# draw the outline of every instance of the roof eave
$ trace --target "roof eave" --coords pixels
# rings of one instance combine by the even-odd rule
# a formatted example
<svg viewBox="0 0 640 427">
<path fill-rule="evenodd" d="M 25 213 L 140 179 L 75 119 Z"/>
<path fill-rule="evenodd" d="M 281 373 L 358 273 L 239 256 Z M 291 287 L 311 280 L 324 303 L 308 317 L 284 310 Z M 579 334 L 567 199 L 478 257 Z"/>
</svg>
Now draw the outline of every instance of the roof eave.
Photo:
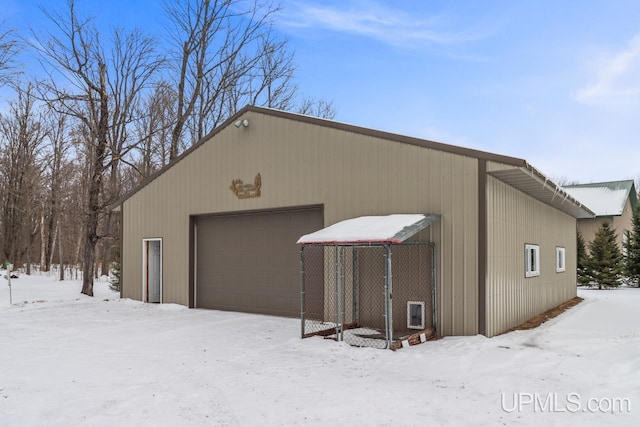
<svg viewBox="0 0 640 427">
<path fill-rule="evenodd" d="M 532 197 L 542 202 L 578 219 L 589 218 L 595 217 L 595 213 L 589 208 L 573 197 L 531 165 L 525 161 L 523 165 L 515 168 L 501 170 L 489 172 L 489 174 Z"/>
</svg>

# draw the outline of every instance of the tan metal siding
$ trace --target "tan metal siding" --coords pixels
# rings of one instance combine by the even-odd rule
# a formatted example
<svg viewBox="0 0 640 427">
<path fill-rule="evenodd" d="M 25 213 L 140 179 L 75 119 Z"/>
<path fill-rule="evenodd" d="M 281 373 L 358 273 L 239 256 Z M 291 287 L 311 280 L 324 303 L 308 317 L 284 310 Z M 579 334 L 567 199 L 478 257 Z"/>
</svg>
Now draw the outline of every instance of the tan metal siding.
<svg viewBox="0 0 640 427">
<path fill-rule="evenodd" d="M 633 211 L 629 197 L 627 198 L 623 212 L 620 216 L 603 217 L 586 219 L 582 219 L 578 221 L 578 228 L 581 232 L 584 240 L 587 246 L 587 252 L 589 243 L 593 240 L 597 231 L 603 222 L 607 222 L 615 230 L 617 238 L 616 240 L 621 251 L 623 249 L 624 235 L 624 231 L 632 231 L 632 223 Z"/>
<path fill-rule="evenodd" d="M 488 249 L 487 282 L 487 330 L 488 336 L 496 335 L 576 296 L 576 223 L 574 218 L 544 204 L 507 185 L 493 177 L 487 176 Z M 524 248 L 526 243 L 540 245 L 540 276 L 525 279 Z M 566 248 L 566 272 L 557 273 L 555 269 L 555 250 L 557 246 Z"/>
<path fill-rule="evenodd" d="M 242 117 L 250 121 L 249 128 L 228 127 L 124 202 L 123 268 L 122 279 L 125 297 L 140 299 L 141 238 L 162 236 L 164 256 L 163 301 L 188 305 L 189 215 L 279 208 L 289 206 L 324 205 L 325 226 L 351 217 L 400 213 L 441 213 L 442 221 L 431 226 L 430 236 L 435 243 L 438 262 L 438 283 L 440 332 L 445 335 L 472 335 L 477 333 L 477 160 L 473 158 L 298 121 L 249 112 Z M 262 197 L 238 200 L 229 189 L 232 180 L 238 178 L 251 183 L 258 172 L 262 177 Z"/>
<path fill-rule="evenodd" d="M 582 235 L 585 242 L 586 246 L 587 253 L 589 253 L 589 244 L 594 238 L 597 231 L 604 222 L 608 223 L 612 227 L 616 227 L 612 224 L 614 222 L 612 217 L 599 217 L 595 218 L 582 219 L 578 220 L 578 228 Z M 621 245 L 621 240 L 622 238 L 618 235 Z M 619 232 L 616 228 L 616 233 Z"/>
<path fill-rule="evenodd" d="M 627 198 L 624 209 L 621 216 L 613 217 L 613 225 L 617 233 L 617 240 L 621 251 L 623 247 L 624 237 L 625 230 L 631 232 L 633 227 L 632 223 L 633 213 L 633 209 L 629 198 Z"/>
</svg>

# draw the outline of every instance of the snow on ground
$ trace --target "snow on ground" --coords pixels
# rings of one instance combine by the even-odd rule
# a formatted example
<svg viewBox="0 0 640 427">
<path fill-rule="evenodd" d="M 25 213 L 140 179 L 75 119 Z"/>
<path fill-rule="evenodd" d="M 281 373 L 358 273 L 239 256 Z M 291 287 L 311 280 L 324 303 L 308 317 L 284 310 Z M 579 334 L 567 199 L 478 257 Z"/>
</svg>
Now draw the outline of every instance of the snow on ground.
<svg viewBox="0 0 640 427">
<path fill-rule="evenodd" d="M 80 282 L 59 282 L 46 277 L 21 277 L 12 281 L 13 305 L 9 306 L 8 285 L 0 280 L 0 426 L 181 426 L 376 425 L 385 426 L 444 425 L 582 425 L 640 425 L 640 289 L 579 290 L 585 301 L 535 330 L 514 332 L 489 339 L 481 336 L 451 337 L 396 351 L 356 348 L 319 338 L 299 339 L 299 320 L 206 310 L 190 310 L 174 304 L 154 305 L 119 298 L 105 283 L 97 283 L 94 299 L 80 294 Z"/>
</svg>

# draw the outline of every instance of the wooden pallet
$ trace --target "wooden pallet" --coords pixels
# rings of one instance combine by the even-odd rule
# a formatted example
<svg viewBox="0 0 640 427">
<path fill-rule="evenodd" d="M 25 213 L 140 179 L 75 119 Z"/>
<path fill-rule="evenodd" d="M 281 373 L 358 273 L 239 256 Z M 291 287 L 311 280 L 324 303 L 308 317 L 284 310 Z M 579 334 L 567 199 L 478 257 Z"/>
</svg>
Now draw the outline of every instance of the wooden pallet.
<svg viewBox="0 0 640 427">
<path fill-rule="evenodd" d="M 436 338 L 435 328 L 431 327 L 426 329 L 401 338 L 396 340 L 392 344 L 391 349 L 395 351 L 401 348 L 407 347 L 423 343 L 427 341 L 432 340 Z"/>
</svg>

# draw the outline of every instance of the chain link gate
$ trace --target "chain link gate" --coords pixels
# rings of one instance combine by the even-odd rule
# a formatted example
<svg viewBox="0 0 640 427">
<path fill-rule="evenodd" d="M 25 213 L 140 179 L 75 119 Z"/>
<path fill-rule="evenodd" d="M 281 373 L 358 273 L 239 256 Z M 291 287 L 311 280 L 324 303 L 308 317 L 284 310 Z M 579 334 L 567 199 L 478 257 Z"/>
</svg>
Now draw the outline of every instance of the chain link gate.
<svg viewBox="0 0 640 427">
<path fill-rule="evenodd" d="M 433 243 L 403 243 L 405 244 L 339 245 L 305 244 L 301 248 L 301 337 L 320 336 L 346 342 L 351 345 L 379 348 L 391 348 L 394 340 L 400 339 L 421 329 L 435 328 L 435 256 Z M 422 320 L 418 328 L 412 324 L 411 313 L 416 314 L 414 305 L 423 310 L 417 314 Z"/>
</svg>

